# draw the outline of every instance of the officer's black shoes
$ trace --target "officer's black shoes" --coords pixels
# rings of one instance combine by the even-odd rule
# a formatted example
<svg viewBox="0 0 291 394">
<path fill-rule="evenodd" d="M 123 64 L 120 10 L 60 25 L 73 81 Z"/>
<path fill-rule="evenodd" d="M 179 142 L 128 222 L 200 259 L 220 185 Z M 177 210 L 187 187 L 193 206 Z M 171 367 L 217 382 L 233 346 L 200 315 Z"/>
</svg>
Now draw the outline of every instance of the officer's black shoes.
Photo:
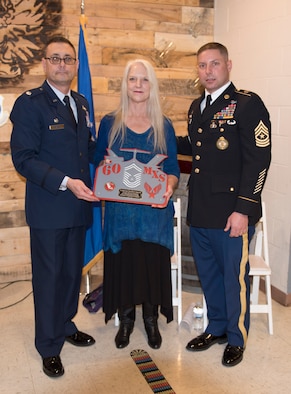
<svg viewBox="0 0 291 394">
<path fill-rule="evenodd" d="M 91 336 L 87 334 L 80 331 L 78 331 L 72 335 L 68 336 L 65 338 L 67 342 L 68 342 L 75 346 L 82 346 L 80 347 L 90 346 L 94 344 L 95 343 L 95 339 Z"/>
<path fill-rule="evenodd" d="M 46 375 L 50 377 L 59 377 L 63 375 L 64 373 L 64 369 L 61 360 L 59 356 L 52 356 L 54 357 L 49 357 L 43 358 L 43 370 Z"/>
</svg>

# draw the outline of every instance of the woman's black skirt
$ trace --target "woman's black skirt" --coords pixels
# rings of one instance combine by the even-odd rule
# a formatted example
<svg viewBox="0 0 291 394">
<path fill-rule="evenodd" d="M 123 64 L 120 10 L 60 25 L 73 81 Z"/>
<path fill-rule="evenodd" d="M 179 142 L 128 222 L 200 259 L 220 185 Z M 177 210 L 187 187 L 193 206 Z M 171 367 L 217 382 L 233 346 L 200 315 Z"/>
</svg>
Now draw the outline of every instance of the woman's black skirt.
<svg viewBox="0 0 291 394">
<path fill-rule="evenodd" d="M 103 310 L 105 314 L 105 322 L 107 323 L 117 311 L 118 308 L 133 305 L 138 305 L 146 302 L 151 304 L 160 306 L 160 311 L 167 319 L 168 323 L 173 320 L 170 253 L 169 249 L 157 244 L 137 240 L 126 240 L 122 242 L 122 248 L 119 252 L 115 254 L 110 251 L 104 252 L 104 270 L 103 293 Z"/>
</svg>

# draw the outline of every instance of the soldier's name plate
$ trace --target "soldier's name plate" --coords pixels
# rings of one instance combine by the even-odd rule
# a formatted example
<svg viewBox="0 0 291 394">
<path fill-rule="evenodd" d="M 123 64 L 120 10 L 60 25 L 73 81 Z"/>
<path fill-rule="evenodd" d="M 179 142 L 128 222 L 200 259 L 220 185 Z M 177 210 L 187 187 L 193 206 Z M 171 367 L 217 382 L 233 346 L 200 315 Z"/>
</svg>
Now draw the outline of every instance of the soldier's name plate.
<svg viewBox="0 0 291 394">
<path fill-rule="evenodd" d="M 126 161 L 121 157 L 117 156 L 112 150 L 108 149 L 108 154 L 104 159 L 104 164 L 100 166 L 96 169 L 93 192 L 99 199 L 131 203 L 151 205 L 158 205 L 165 206 L 166 200 L 163 196 L 167 189 L 167 175 L 159 168 L 158 164 L 166 158 L 166 155 L 158 154 L 152 158 L 149 162 L 145 163 L 139 162 L 136 158 L 137 152 L 146 153 L 150 153 L 145 151 L 134 149 L 125 149 L 123 150 L 133 152 L 133 159 Z"/>
</svg>

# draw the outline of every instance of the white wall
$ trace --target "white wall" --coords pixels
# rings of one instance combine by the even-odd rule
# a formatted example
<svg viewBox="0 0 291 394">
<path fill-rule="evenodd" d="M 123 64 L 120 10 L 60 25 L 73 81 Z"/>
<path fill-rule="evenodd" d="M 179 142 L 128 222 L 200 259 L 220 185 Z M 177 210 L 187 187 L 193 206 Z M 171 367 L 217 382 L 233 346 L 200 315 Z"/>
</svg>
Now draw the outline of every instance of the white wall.
<svg viewBox="0 0 291 394">
<path fill-rule="evenodd" d="M 233 61 L 232 80 L 237 88 L 250 90 L 259 94 L 262 98 L 270 113 L 272 125 L 272 162 L 263 193 L 263 198 L 266 202 L 269 234 L 270 259 L 272 270 L 272 285 L 286 294 L 291 293 L 291 260 L 290 256 L 291 192 L 291 78 L 291 0 L 215 0 L 214 25 L 214 38 L 228 47 L 230 57 Z"/>
</svg>

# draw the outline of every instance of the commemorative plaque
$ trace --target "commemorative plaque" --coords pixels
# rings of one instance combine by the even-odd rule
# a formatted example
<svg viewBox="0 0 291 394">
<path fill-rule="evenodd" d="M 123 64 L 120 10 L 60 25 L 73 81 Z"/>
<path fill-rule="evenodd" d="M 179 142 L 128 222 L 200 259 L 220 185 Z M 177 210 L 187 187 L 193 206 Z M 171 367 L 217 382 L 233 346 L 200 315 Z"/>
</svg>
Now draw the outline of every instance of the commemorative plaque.
<svg viewBox="0 0 291 394">
<path fill-rule="evenodd" d="M 137 152 L 146 153 L 151 153 L 146 151 L 134 149 L 122 149 L 125 151 L 133 152 L 133 158 L 124 162 L 124 158 L 116 155 L 112 150 L 108 149 L 108 155 L 104 157 L 104 164 L 100 166 L 96 169 L 93 193 L 101 200 L 107 200 L 139 204 L 154 205 L 152 204 L 163 206 L 166 204 L 166 200 L 163 196 L 167 189 L 167 174 L 160 169 L 159 165 L 167 156 L 162 154 L 158 154 L 152 158 L 149 162 L 145 163 L 139 162 L 136 158 Z"/>
</svg>

